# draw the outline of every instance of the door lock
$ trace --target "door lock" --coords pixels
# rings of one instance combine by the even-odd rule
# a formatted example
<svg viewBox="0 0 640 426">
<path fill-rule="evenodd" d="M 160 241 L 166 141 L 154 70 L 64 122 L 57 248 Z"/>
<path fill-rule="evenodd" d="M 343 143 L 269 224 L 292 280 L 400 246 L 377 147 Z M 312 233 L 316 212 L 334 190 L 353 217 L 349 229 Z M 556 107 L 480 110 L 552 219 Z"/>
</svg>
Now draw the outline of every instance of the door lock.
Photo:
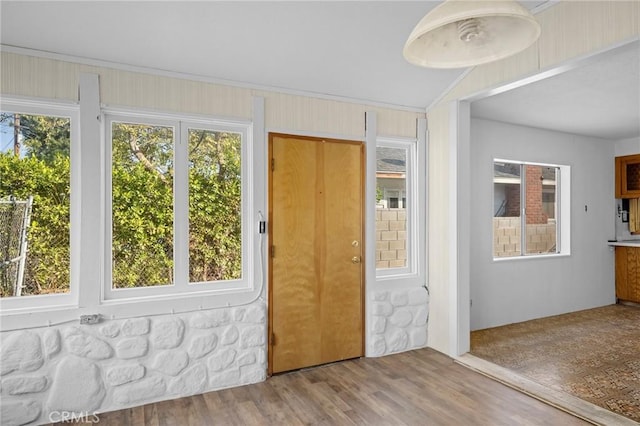
<svg viewBox="0 0 640 426">
<path fill-rule="evenodd" d="M 353 247 L 357 247 L 359 246 L 359 242 L 358 240 L 354 240 L 351 244 Z"/>
<path fill-rule="evenodd" d="M 354 258 L 353 256 L 351 260 L 353 264 L 358 264 L 362 261 L 361 260 L 360 256 L 354 256 Z"/>
</svg>

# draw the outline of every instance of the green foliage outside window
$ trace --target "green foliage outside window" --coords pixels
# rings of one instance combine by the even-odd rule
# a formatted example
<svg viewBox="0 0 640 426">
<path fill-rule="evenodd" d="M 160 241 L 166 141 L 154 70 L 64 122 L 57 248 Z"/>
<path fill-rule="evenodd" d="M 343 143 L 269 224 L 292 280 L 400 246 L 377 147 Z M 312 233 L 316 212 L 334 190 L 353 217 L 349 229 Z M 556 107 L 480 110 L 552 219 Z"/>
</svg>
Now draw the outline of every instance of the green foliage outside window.
<svg viewBox="0 0 640 426">
<path fill-rule="evenodd" d="M 235 279 L 241 278 L 241 140 L 239 133 L 232 133 L 190 129 L 189 134 L 189 274 L 190 282 L 200 282 Z"/>
<path fill-rule="evenodd" d="M 2 113 L 0 119 L 3 130 L 8 129 L 14 134 L 14 123 L 18 122 L 19 141 L 13 140 L 5 152 L 0 152 L 0 199 L 6 200 L 11 196 L 19 200 L 26 200 L 31 194 L 34 198 L 30 225 L 28 229 L 28 249 L 22 295 L 68 292 L 70 272 L 70 192 L 69 188 L 70 176 L 70 130 L 69 119 L 56 117 Z M 11 296 L 11 283 L 1 282 L 0 297 Z M 4 280 L 7 276 L 2 274 Z"/>
<path fill-rule="evenodd" d="M 112 237 L 113 288 L 121 288 L 173 284 L 173 128 L 123 123 L 114 123 L 112 150 Z M 20 129 L 22 146 L 17 156 L 12 149 L 0 153 L 0 198 L 14 197 L 21 199 L 34 195 L 31 225 L 28 231 L 28 272 L 23 289 L 23 295 L 68 292 L 70 277 L 69 257 L 70 205 L 70 143 L 69 120 L 54 117 L 21 115 Z M 189 280 L 196 282 L 236 279 L 241 277 L 241 139 L 240 134 L 205 130 L 189 130 Z M 14 114 L 2 113 L 3 130 L 12 129 Z M 2 285 L 1 297 L 11 296 Z"/>
</svg>

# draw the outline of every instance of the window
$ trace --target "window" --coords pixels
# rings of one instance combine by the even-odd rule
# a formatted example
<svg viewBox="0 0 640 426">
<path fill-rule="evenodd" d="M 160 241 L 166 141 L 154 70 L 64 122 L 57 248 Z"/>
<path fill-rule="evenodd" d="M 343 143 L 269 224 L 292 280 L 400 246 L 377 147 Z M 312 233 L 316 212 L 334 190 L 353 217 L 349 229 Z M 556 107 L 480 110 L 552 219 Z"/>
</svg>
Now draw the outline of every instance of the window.
<svg viewBox="0 0 640 426">
<path fill-rule="evenodd" d="M 174 284 L 173 266 L 173 224 L 174 220 L 173 205 L 174 155 L 173 151 L 175 128 L 168 126 L 113 121 L 111 125 L 111 142 L 112 156 L 111 169 L 112 277 L 113 288 L 124 288 L 165 285 Z"/>
<path fill-rule="evenodd" d="M 240 288 L 247 285 L 247 237 L 245 233 L 249 200 L 245 196 L 249 170 L 245 165 L 248 125 L 210 122 L 169 121 L 152 117 L 134 118 L 113 115 L 107 118 L 107 139 L 110 143 L 110 233 L 110 275 L 106 298 L 152 295 L 177 292 Z"/>
<path fill-rule="evenodd" d="M 242 137 L 241 133 L 188 128 L 189 156 L 189 282 L 205 282 L 240 279 L 242 275 L 242 237 L 241 158 Z"/>
<path fill-rule="evenodd" d="M 533 255 L 545 255 L 561 253 L 561 231 L 560 222 L 562 217 L 560 203 L 562 169 L 567 167 L 561 166 L 494 160 L 493 185 L 494 190 L 493 245 L 493 257 L 498 258 Z"/>
<path fill-rule="evenodd" d="M 97 96 L 99 87 L 96 75 L 81 79 L 79 103 L 2 96 L 0 121 L 0 306 L 2 330 L 77 321 L 79 313 L 96 313 L 110 318 L 140 315 L 141 310 L 149 314 L 243 305 L 259 297 L 265 275 L 260 257 L 264 255 L 264 234 L 259 234 L 258 218 L 264 218 L 266 203 L 264 179 L 266 172 L 264 135 L 258 131 L 255 144 L 250 120 L 229 120 L 101 107 Z M 263 124 L 263 104 L 256 98 L 254 115 Z M 23 279 L 18 280 L 20 253 L 24 253 Z M 33 195 L 30 218 L 26 213 L 25 204 Z"/>
<path fill-rule="evenodd" d="M 410 272 L 412 267 L 411 256 L 414 251 L 414 239 L 411 232 L 414 228 L 413 223 L 415 215 L 412 211 L 412 192 L 415 187 L 413 161 L 415 157 L 416 141 L 386 140 L 378 140 L 376 152 L 376 267 L 378 275 L 384 275 L 406 273 Z"/>
<path fill-rule="evenodd" d="M 0 297 L 4 299 L 20 299 L 16 296 L 46 296 L 46 305 L 58 296 L 68 297 L 73 287 L 71 228 L 72 220 L 72 178 L 76 173 L 72 168 L 72 153 L 76 148 L 75 138 L 77 117 L 75 107 L 3 100 L 3 109 L 0 114 Z"/>
</svg>

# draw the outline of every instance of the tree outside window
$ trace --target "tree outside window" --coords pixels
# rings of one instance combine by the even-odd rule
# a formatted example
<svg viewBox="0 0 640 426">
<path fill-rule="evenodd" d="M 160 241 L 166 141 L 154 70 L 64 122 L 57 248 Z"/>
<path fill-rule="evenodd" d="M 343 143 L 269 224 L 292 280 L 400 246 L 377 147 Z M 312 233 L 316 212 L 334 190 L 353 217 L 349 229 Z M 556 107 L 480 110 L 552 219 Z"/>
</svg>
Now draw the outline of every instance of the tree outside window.
<svg viewBox="0 0 640 426">
<path fill-rule="evenodd" d="M 0 297 L 65 293 L 69 292 L 70 274 L 70 171 L 71 118 L 45 115 L 22 114 L 11 111 L 2 111 L 0 115 L 0 217 Z"/>
</svg>

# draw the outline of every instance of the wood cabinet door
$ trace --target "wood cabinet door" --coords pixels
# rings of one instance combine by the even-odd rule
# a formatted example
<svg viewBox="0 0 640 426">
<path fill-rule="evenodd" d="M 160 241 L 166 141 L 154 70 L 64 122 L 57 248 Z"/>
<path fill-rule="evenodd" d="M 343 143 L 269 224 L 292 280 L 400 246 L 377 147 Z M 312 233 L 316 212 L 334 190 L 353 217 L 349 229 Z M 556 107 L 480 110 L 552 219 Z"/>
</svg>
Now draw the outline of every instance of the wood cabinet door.
<svg viewBox="0 0 640 426">
<path fill-rule="evenodd" d="M 615 198 L 640 198 L 640 154 L 636 154 L 634 155 L 615 157 Z"/>
<path fill-rule="evenodd" d="M 629 301 L 640 303 L 640 248 L 630 247 L 615 247 L 615 268 L 616 290 L 616 298 L 620 300 Z"/>
<path fill-rule="evenodd" d="M 363 264 L 361 260 L 363 245 L 363 168 L 364 150 L 363 143 L 271 134 L 269 147 L 271 156 L 270 189 L 270 298 L 269 303 L 270 329 L 269 364 L 271 374 L 363 356 Z"/>
</svg>

